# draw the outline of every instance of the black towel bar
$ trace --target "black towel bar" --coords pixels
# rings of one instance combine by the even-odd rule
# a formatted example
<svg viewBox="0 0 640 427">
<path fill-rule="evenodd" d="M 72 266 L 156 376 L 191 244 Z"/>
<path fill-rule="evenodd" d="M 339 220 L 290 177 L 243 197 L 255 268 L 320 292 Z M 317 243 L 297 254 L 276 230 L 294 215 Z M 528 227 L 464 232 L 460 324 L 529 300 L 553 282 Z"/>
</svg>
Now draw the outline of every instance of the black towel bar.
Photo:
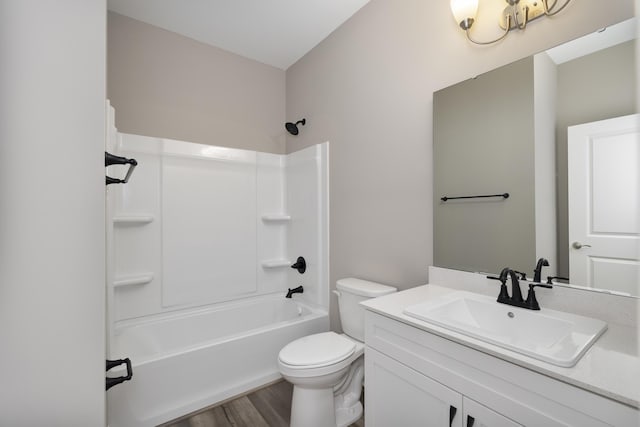
<svg viewBox="0 0 640 427">
<path fill-rule="evenodd" d="M 106 185 L 112 184 L 127 183 L 130 177 L 138 163 L 135 159 L 128 159 L 124 157 L 114 155 L 105 151 L 105 166 L 116 165 L 118 164 L 121 165 L 129 164 L 129 168 L 124 179 L 120 179 L 106 176 Z"/>
<path fill-rule="evenodd" d="M 440 199 L 444 202 L 445 202 L 449 200 L 460 199 L 467 199 L 482 198 L 486 198 L 501 197 L 505 199 L 509 198 L 509 193 L 505 193 L 501 194 L 485 195 L 467 196 L 463 196 L 451 197 L 445 196 Z"/>
<path fill-rule="evenodd" d="M 129 358 L 113 360 L 106 360 L 106 372 L 117 366 L 124 364 L 126 365 L 126 375 L 118 377 L 106 377 L 106 390 L 109 390 L 110 388 L 123 382 L 131 380 L 133 376 L 132 366 L 131 362 Z"/>
</svg>

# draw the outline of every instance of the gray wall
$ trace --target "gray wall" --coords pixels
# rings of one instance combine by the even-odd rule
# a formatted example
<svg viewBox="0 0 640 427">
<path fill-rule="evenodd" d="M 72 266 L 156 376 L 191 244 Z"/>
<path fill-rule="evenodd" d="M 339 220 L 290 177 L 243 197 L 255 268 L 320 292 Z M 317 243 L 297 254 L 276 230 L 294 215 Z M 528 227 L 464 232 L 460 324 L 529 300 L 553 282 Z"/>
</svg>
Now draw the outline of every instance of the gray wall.
<svg viewBox="0 0 640 427">
<path fill-rule="evenodd" d="M 521 271 L 528 271 L 535 260 L 534 123 L 534 57 L 529 57 L 434 93 L 434 131 L 433 136 L 434 174 L 434 264 L 441 267 L 497 273 L 505 266 Z M 507 200 L 501 198 L 443 201 L 439 197 L 506 193 L 511 194 Z"/>
<path fill-rule="evenodd" d="M 207 144 L 275 153 L 285 153 L 285 71 L 254 61 L 127 17 L 113 13 L 108 13 L 108 97 L 115 109 L 116 126 L 122 132 L 182 140 Z"/>
<path fill-rule="evenodd" d="M 557 119 L 556 123 L 558 202 L 558 275 L 568 277 L 569 273 L 568 211 L 567 144 L 567 127 L 569 126 L 631 114 L 638 112 L 636 101 L 637 81 L 637 72 L 635 58 L 635 41 L 631 41 L 558 65 Z"/>
<path fill-rule="evenodd" d="M 515 32 L 498 44 L 482 47 L 470 44 L 453 19 L 447 1 L 402 0 L 373 0 L 287 71 L 287 117 L 307 117 L 308 123 L 298 137 L 287 136 L 287 151 L 291 152 L 322 141 L 330 141 L 330 278 L 332 288 L 339 277 L 356 276 L 397 286 L 402 289 L 427 282 L 427 266 L 433 262 L 433 242 L 432 95 L 434 91 L 633 16 L 634 0 L 610 2 L 587 0 L 572 3 L 560 14 L 551 19 L 543 18 L 531 23 L 524 32 Z M 477 30 L 488 38 L 500 31 L 491 18 L 476 23 Z M 334 298 L 332 302 L 332 328 L 340 330 Z M 504 8 L 504 2 L 495 2 L 496 12 Z M 494 7 L 485 1 L 483 8 Z"/>
</svg>

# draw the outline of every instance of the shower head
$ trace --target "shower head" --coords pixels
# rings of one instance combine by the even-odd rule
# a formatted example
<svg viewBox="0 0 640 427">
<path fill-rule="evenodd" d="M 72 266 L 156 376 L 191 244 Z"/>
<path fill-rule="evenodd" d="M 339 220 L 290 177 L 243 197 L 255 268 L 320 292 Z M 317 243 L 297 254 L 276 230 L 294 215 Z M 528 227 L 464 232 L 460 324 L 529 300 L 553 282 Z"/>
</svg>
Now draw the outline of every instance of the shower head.
<svg viewBox="0 0 640 427">
<path fill-rule="evenodd" d="M 291 134 L 295 136 L 296 135 L 298 135 L 299 131 L 298 126 L 296 125 L 301 124 L 303 127 L 306 123 L 306 119 L 303 118 L 295 123 L 295 124 L 291 122 L 287 122 L 285 125 L 286 130 Z"/>
</svg>

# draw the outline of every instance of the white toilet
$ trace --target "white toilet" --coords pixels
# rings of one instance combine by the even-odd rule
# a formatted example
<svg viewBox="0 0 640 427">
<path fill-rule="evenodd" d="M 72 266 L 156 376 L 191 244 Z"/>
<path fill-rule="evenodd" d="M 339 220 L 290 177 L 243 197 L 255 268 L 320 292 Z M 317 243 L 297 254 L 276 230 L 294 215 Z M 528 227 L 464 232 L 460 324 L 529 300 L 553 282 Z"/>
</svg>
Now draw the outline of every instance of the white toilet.
<svg viewBox="0 0 640 427">
<path fill-rule="evenodd" d="M 279 369 L 284 378 L 294 385 L 291 414 L 291 427 L 344 427 L 354 422 L 362 416 L 363 408 L 360 400 L 364 375 L 364 309 L 358 302 L 395 292 L 397 288 L 354 278 L 337 280 L 337 292 L 340 317 L 344 334 L 328 332 L 306 336 L 289 343 L 279 352 L 278 363 Z"/>
</svg>

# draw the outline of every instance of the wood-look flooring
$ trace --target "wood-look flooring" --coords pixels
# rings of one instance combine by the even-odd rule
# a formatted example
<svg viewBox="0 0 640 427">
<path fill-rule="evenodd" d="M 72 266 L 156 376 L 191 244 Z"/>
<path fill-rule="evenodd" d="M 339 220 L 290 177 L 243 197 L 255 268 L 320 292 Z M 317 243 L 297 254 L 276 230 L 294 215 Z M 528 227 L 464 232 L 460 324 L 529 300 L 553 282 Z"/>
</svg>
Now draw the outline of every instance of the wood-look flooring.
<svg viewBox="0 0 640 427">
<path fill-rule="evenodd" d="M 291 406 L 291 400 L 293 388 L 291 384 L 285 381 L 280 381 L 267 387 L 255 391 L 247 395 L 235 399 L 214 407 L 205 409 L 162 425 L 162 427 L 289 427 Z M 364 427 L 364 419 L 362 418 L 349 427 Z"/>
</svg>

